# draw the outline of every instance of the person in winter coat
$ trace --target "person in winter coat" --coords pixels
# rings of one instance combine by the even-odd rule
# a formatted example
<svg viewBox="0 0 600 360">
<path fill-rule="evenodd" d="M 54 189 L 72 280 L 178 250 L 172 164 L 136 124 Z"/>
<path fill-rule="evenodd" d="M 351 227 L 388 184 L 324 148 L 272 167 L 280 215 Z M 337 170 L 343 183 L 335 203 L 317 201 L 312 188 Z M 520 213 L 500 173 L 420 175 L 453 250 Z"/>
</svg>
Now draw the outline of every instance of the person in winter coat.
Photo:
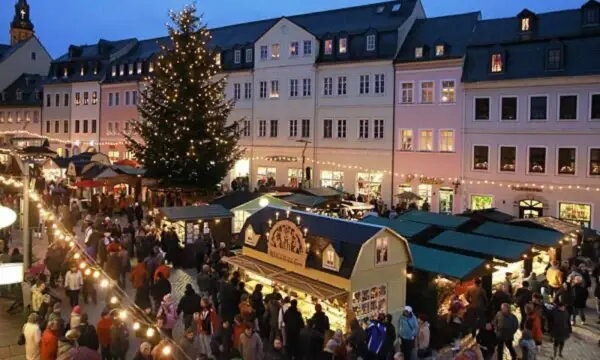
<svg viewBox="0 0 600 360">
<path fill-rule="evenodd" d="M 430 324 L 426 320 L 425 315 L 421 314 L 418 317 L 418 331 L 416 341 L 417 354 L 419 358 L 424 358 L 429 357 L 431 353 L 430 348 L 430 335 L 431 337 L 430 328 Z"/>
<path fill-rule="evenodd" d="M 232 337 L 233 349 L 234 352 L 239 352 L 239 345 L 241 336 L 245 329 L 245 326 L 242 319 L 240 315 L 239 314 L 234 317 L 233 328 L 233 333 Z M 227 319 L 223 319 L 224 322 Z"/>
<path fill-rule="evenodd" d="M 126 354 L 128 350 L 129 346 L 129 332 L 127 326 L 119 317 L 115 317 L 112 325 L 110 329 L 110 352 L 112 356 L 113 360 L 125 360 Z"/>
<path fill-rule="evenodd" d="M 315 312 L 311 319 L 313 320 L 314 324 L 314 328 L 318 331 L 324 336 L 326 331 L 330 330 L 330 325 L 328 316 L 322 311 L 322 307 L 320 304 L 316 304 L 315 307 Z"/>
<path fill-rule="evenodd" d="M 418 333 L 418 324 L 415 315 L 413 314 L 412 307 L 408 306 L 405 306 L 404 310 L 398 321 L 398 334 L 401 339 L 401 351 L 405 359 L 411 359 L 413 350 L 415 346 L 415 340 Z"/>
<path fill-rule="evenodd" d="M 493 314 L 495 314 L 501 311 L 502 304 L 507 303 L 512 305 L 512 297 L 506 290 L 505 286 L 502 284 L 498 284 L 496 288 L 496 292 L 493 294 L 491 302 Z"/>
<path fill-rule="evenodd" d="M 239 313 L 242 317 L 242 319 L 246 322 L 253 322 L 255 317 L 253 308 L 250 304 L 248 295 L 247 294 L 243 294 L 241 298 L 241 301 L 239 305 Z"/>
<path fill-rule="evenodd" d="M 572 318 L 574 311 L 574 304 L 575 300 L 572 287 L 570 283 L 564 282 L 559 290 L 555 291 L 554 302 L 556 304 L 564 304 L 567 311 Z"/>
<path fill-rule="evenodd" d="M 201 311 L 196 318 L 199 337 L 200 348 L 201 352 L 206 354 L 211 355 L 210 349 L 210 345 L 211 337 L 219 328 L 220 324 L 217 314 L 214 308 L 207 298 L 202 298 L 201 303 Z"/>
<path fill-rule="evenodd" d="M 233 349 L 233 329 L 231 325 L 228 320 L 223 320 L 221 326 L 212 336 L 210 344 L 211 351 L 216 360 L 228 360 L 231 358 Z"/>
<path fill-rule="evenodd" d="M 477 329 L 482 326 L 482 322 L 485 321 L 485 314 L 488 307 L 488 298 L 486 292 L 481 286 L 482 282 L 481 278 L 477 278 L 472 286 L 468 287 L 465 297 L 468 302 L 466 316 L 468 325 L 473 329 L 471 334 L 474 334 Z"/>
<path fill-rule="evenodd" d="M 492 323 L 487 323 L 481 328 L 479 330 L 476 337 L 476 340 L 480 347 L 484 360 L 491 360 L 496 351 L 497 341 L 497 336 Z"/>
<path fill-rule="evenodd" d="M 50 321 L 47 326 L 42 336 L 41 344 L 40 346 L 41 360 L 56 360 L 58 353 L 58 346 L 59 326 L 58 322 L 54 321 Z"/>
<path fill-rule="evenodd" d="M 525 325 L 524 328 L 530 332 L 533 340 L 535 341 L 536 345 L 540 346 L 543 341 L 543 337 L 542 324 L 540 314 L 536 312 L 533 304 L 528 304 L 525 306 L 526 320 L 524 321 Z"/>
<path fill-rule="evenodd" d="M 558 261 L 554 260 L 551 265 L 551 267 L 547 270 L 546 274 L 546 278 L 550 295 L 552 295 L 562 287 L 563 279 L 563 275 L 560 269 Z"/>
<path fill-rule="evenodd" d="M 357 319 L 353 319 L 350 324 L 350 333 L 347 340 L 348 343 L 352 343 L 352 347 L 353 351 L 359 355 L 364 358 L 367 352 L 366 347 L 367 335 L 360 325 Z"/>
<path fill-rule="evenodd" d="M 498 358 L 502 358 L 505 346 L 507 347 L 513 360 L 516 360 L 517 356 L 513 344 L 514 335 L 518 329 L 519 323 L 515 315 L 511 313 L 509 303 L 505 303 L 501 305 L 501 310 L 496 315 L 494 320 L 495 322 L 495 327 L 498 340 L 497 350 Z"/>
<path fill-rule="evenodd" d="M 246 324 L 246 327 L 240 338 L 239 351 L 243 360 L 263 360 L 264 356 L 263 351 L 263 345 L 262 341 L 257 333 L 253 331 L 253 327 L 252 324 Z"/>
<path fill-rule="evenodd" d="M 177 309 L 177 315 L 183 313 L 183 317 L 184 327 L 186 329 L 190 327 L 193 321 L 193 314 L 201 312 L 201 298 L 194 290 L 191 284 L 187 284 L 184 294 L 179 303 Z"/>
<path fill-rule="evenodd" d="M 141 226 L 144 212 L 142 207 L 140 203 L 136 202 L 135 205 L 134 211 L 136 219 L 138 222 L 138 226 Z"/>
<path fill-rule="evenodd" d="M 57 360 L 72 360 L 75 355 L 73 352 L 77 347 L 77 343 L 76 343 L 79 333 L 75 330 L 70 330 L 66 332 L 65 336 L 59 339 L 58 344 Z"/>
<path fill-rule="evenodd" d="M 176 305 L 173 302 L 171 294 L 168 294 L 163 297 L 163 300 L 158 310 L 157 317 L 162 323 L 161 327 L 161 331 L 165 332 L 169 338 L 173 338 L 172 332 L 178 318 Z"/>
<path fill-rule="evenodd" d="M 200 296 L 204 297 L 208 297 L 210 294 L 210 280 L 211 282 L 210 273 L 210 269 L 209 265 L 203 264 L 202 269 L 199 273 L 197 277 L 197 282 L 200 294 Z"/>
<path fill-rule="evenodd" d="M 38 360 L 40 357 L 40 351 L 42 335 L 39 325 L 39 315 L 36 313 L 31 313 L 28 318 L 27 322 L 24 326 L 22 331 L 25 339 L 25 360 Z"/>
<path fill-rule="evenodd" d="M 264 359 L 267 360 L 288 360 L 292 358 L 287 354 L 285 352 L 283 348 L 283 342 L 281 338 L 277 337 L 273 342 L 272 347 L 269 351 L 266 352 Z"/>
<path fill-rule="evenodd" d="M 122 245 L 118 253 L 119 258 L 121 263 L 120 272 L 119 283 L 123 290 L 126 290 L 126 285 L 127 273 L 132 271 L 130 259 L 129 252 L 126 246 Z"/>
<path fill-rule="evenodd" d="M 307 319 L 307 326 L 300 331 L 298 339 L 298 356 L 299 359 L 308 360 L 312 360 L 316 358 L 320 353 L 323 347 L 324 339 L 323 335 L 319 331 L 315 329 L 314 321 L 311 319 Z"/>
<path fill-rule="evenodd" d="M 78 328 L 80 324 L 81 314 L 81 307 L 78 305 L 73 308 L 73 309 L 70 315 L 70 321 L 69 319 L 68 329 L 76 329 Z"/>
<path fill-rule="evenodd" d="M 584 281 L 582 277 L 578 276 L 574 278 L 574 284 L 572 288 L 574 299 L 573 305 L 572 324 L 575 325 L 577 315 L 579 315 L 581 320 L 581 324 L 584 325 L 586 320 L 585 313 L 585 309 L 587 306 L 587 300 L 589 296 L 589 292 Z"/>
<path fill-rule="evenodd" d="M 164 261 L 160 264 L 159 264 L 154 273 L 154 279 L 155 281 L 159 279 L 158 278 L 159 274 L 162 274 L 163 278 L 168 279 L 170 278 L 170 268 L 166 265 Z"/>
<path fill-rule="evenodd" d="M 261 284 L 257 284 L 253 292 L 250 297 L 250 306 L 254 311 L 256 318 L 260 321 L 262 321 L 266 310 L 265 308 L 262 291 L 264 286 Z"/>
<path fill-rule="evenodd" d="M 279 337 L 279 317 L 281 309 L 281 304 L 282 296 L 278 293 L 274 293 L 268 301 L 266 311 L 266 315 L 268 319 L 269 335 L 269 339 L 271 344 L 278 335 Z"/>
<path fill-rule="evenodd" d="M 185 359 L 197 359 L 200 354 L 199 350 L 196 346 L 194 342 L 195 334 L 195 330 L 192 328 L 185 328 L 184 336 L 180 339 L 179 346 L 181 350 L 183 356 L 180 358 Z"/>
<path fill-rule="evenodd" d="M 553 339 L 554 344 L 554 360 L 558 354 L 562 358 L 562 352 L 566 341 L 570 335 L 571 331 L 570 320 L 570 315 L 566 309 L 566 306 L 563 304 L 558 304 L 557 308 L 555 308 L 552 314 L 552 327 L 550 333 Z"/>
<path fill-rule="evenodd" d="M 397 337 L 396 329 L 393 323 L 393 318 L 391 314 L 387 314 L 384 320 L 384 324 L 386 328 L 386 339 L 384 343 L 383 349 L 386 359 L 393 357 L 394 353 L 394 343 Z M 341 347 L 339 348 L 343 350 L 345 348 Z"/>
<path fill-rule="evenodd" d="M 371 320 L 366 330 L 368 338 L 367 344 L 367 348 L 369 352 L 372 356 L 370 357 L 376 358 L 383 354 L 383 346 L 386 339 L 386 327 L 383 321 L 385 317 L 383 314 L 380 314 L 377 319 Z"/>
<path fill-rule="evenodd" d="M 98 322 L 96 327 L 98 340 L 103 360 L 104 359 L 110 359 L 111 355 L 110 349 L 111 341 L 111 330 L 113 323 L 113 319 L 108 309 L 104 309 L 101 314 L 101 318 Z"/>
<path fill-rule="evenodd" d="M 303 318 L 301 314 L 297 308 L 297 300 L 290 300 L 290 306 L 287 311 L 283 314 L 283 318 L 286 343 L 285 345 L 287 353 L 295 358 L 299 352 L 298 345 L 300 332 L 305 326 Z"/>
<path fill-rule="evenodd" d="M 515 294 L 515 301 L 520 310 L 521 318 L 520 325 L 520 329 L 523 330 L 525 325 L 525 321 L 527 317 L 527 314 L 525 310 L 525 306 L 531 302 L 533 294 L 530 288 L 530 285 L 528 281 L 523 281 L 522 286 L 518 289 Z"/>
<path fill-rule="evenodd" d="M 46 285 L 42 280 L 38 279 L 35 284 L 31 289 L 31 294 L 32 298 L 31 303 L 31 310 L 36 313 L 40 311 L 40 308 L 43 302 L 44 292 Z"/>
<path fill-rule="evenodd" d="M 64 286 L 72 308 L 79 304 L 79 297 L 80 291 L 83 285 L 83 278 L 82 274 L 74 263 L 66 274 L 65 279 Z"/>
<path fill-rule="evenodd" d="M 533 340 L 531 332 L 528 330 L 523 331 L 521 340 L 519 342 L 519 346 L 521 349 L 522 355 L 521 360 L 536 360 L 537 354 L 537 349 L 536 342 Z"/>
<path fill-rule="evenodd" d="M 138 351 L 135 355 L 133 359 L 134 360 L 153 360 L 151 353 L 152 349 L 152 345 L 151 344 L 147 342 L 143 342 L 140 346 Z"/>
<path fill-rule="evenodd" d="M 169 280 L 165 279 L 161 273 L 158 278 L 152 287 L 152 295 L 155 303 L 155 307 L 158 306 L 166 295 L 171 293 L 171 285 Z"/>
<path fill-rule="evenodd" d="M 80 324 L 78 329 L 79 333 L 78 343 L 80 347 L 86 347 L 97 352 L 99 348 L 99 344 L 97 335 L 96 330 L 93 325 L 89 324 L 88 316 L 87 313 L 83 313 L 81 316 Z"/>
</svg>

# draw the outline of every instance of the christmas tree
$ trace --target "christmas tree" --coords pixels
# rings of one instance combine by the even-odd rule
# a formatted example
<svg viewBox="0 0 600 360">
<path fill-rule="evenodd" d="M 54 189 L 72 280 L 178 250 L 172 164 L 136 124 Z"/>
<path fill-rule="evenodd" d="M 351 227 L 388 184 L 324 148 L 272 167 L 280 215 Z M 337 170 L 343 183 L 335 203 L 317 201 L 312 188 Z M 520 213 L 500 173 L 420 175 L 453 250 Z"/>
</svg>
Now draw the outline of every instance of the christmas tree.
<svg viewBox="0 0 600 360">
<path fill-rule="evenodd" d="M 219 55 L 207 47 L 212 36 L 196 14 L 196 6 L 186 6 L 183 11 L 176 13 L 171 11 L 169 15 L 173 24 L 167 24 L 172 46 L 163 46 L 154 66 L 153 76 L 147 78 L 147 87 L 141 94 L 139 109 L 143 120 L 132 123 L 132 133 L 126 136 L 127 147 L 146 169 L 146 176 L 158 179 L 164 187 L 186 186 L 211 191 L 220 183 L 241 155 L 241 151 L 236 146 L 239 136 L 238 121 L 227 123 L 233 104 L 224 97 L 225 80 L 213 77 L 220 71 Z"/>
</svg>

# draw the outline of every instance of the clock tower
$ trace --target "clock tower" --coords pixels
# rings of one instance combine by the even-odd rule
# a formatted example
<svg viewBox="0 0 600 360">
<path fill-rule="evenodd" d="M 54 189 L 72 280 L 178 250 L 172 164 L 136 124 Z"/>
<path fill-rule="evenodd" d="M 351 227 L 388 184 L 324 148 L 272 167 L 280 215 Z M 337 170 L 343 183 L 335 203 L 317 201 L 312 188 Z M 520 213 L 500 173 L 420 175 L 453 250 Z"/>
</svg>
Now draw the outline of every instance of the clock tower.
<svg viewBox="0 0 600 360">
<path fill-rule="evenodd" d="M 18 43 L 30 39 L 34 34 L 34 27 L 30 19 L 30 9 L 27 0 L 17 0 L 15 7 L 15 14 L 12 22 L 10 30 L 11 46 L 14 46 Z"/>
</svg>

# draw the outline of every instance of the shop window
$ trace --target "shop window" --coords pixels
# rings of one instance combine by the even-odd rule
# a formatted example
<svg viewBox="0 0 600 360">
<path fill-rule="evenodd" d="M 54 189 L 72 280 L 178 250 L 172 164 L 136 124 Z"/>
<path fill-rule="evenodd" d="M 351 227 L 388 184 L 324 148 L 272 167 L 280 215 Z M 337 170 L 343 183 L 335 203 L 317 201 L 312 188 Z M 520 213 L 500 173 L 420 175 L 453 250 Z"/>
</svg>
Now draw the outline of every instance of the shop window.
<svg viewBox="0 0 600 360">
<path fill-rule="evenodd" d="M 367 321 L 382 313 L 384 314 L 388 312 L 387 305 L 387 285 L 381 285 L 367 289 L 358 290 L 352 294 L 352 310 L 358 321 Z"/>
<path fill-rule="evenodd" d="M 512 146 L 500 146 L 500 172 L 516 172 L 516 147 Z"/>
<path fill-rule="evenodd" d="M 344 187 L 344 173 L 341 171 L 330 171 L 324 170 L 326 171 L 321 171 L 321 187 L 331 187 L 343 191 Z"/>
<path fill-rule="evenodd" d="M 577 95 L 563 95 L 559 97 L 559 120 L 577 120 L 577 110 L 578 106 L 577 105 L 578 99 Z"/>
<path fill-rule="evenodd" d="M 592 206 L 588 204 L 582 204 L 561 202 L 559 205 L 559 219 L 565 221 L 586 227 L 591 227 L 591 222 Z"/>
<path fill-rule="evenodd" d="M 376 241 L 376 253 L 375 264 L 378 265 L 383 264 L 387 264 L 389 261 L 389 248 L 388 239 L 386 238 L 377 238 Z"/>
<path fill-rule="evenodd" d="M 118 151 L 110 150 L 112 151 L 108 151 L 108 156 L 111 161 L 115 162 L 120 160 L 120 152 Z"/>
<path fill-rule="evenodd" d="M 332 270 L 337 271 L 336 261 L 335 256 L 336 258 L 335 252 L 333 249 L 329 248 L 327 249 L 326 249 L 323 255 L 323 261 L 322 265 L 324 268 Z"/>
<path fill-rule="evenodd" d="M 412 151 L 413 149 L 413 130 L 409 129 L 401 129 L 400 132 L 400 139 L 399 150 L 406 151 Z"/>
<path fill-rule="evenodd" d="M 596 176 L 600 175 L 600 148 L 592 148 L 594 149 L 590 149 L 589 160 L 589 175 Z"/>
<path fill-rule="evenodd" d="M 517 120 L 518 102 L 518 97 L 501 97 L 501 120 Z"/>
<path fill-rule="evenodd" d="M 477 145 L 473 147 L 473 170 L 489 170 L 489 147 L 484 145 Z"/>
<path fill-rule="evenodd" d="M 357 173 L 357 190 L 356 192 L 358 195 L 363 197 L 363 202 L 367 202 L 374 198 L 378 198 L 381 194 L 381 190 L 383 178 L 383 173 Z"/>
<path fill-rule="evenodd" d="M 559 174 L 575 175 L 576 169 L 576 148 L 559 148 L 558 151 L 558 166 L 557 166 Z"/>
<path fill-rule="evenodd" d="M 288 182 L 288 186 L 291 187 L 295 188 L 299 187 L 299 185 L 302 179 L 302 169 L 295 168 L 291 168 L 289 169 L 288 170 L 288 174 L 287 178 Z"/>
<path fill-rule="evenodd" d="M 493 207 L 493 196 L 487 195 L 471 195 L 471 210 L 480 210 L 489 209 Z"/>
<path fill-rule="evenodd" d="M 546 173 L 546 148 L 540 147 L 530 147 L 529 149 L 528 172 L 531 173 L 543 174 Z"/>
<path fill-rule="evenodd" d="M 417 190 L 418 194 L 421 198 L 421 200 L 416 201 L 420 209 L 426 201 L 429 205 L 431 205 L 432 193 L 432 185 L 428 184 L 419 184 Z"/>
<path fill-rule="evenodd" d="M 258 167 L 257 172 L 257 179 L 258 179 L 257 183 L 259 186 L 264 185 L 270 185 L 274 186 L 276 182 L 276 168 L 264 167 Z"/>
<path fill-rule="evenodd" d="M 536 120 L 538 121 L 543 120 L 543 121 L 547 120 L 547 104 L 548 100 L 547 96 L 531 96 L 529 102 L 530 100 L 530 120 Z"/>
<path fill-rule="evenodd" d="M 453 189 L 449 188 L 440 188 L 438 193 L 439 195 L 439 213 L 451 215 L 452 214 L 453 208 L 454 193 Z"/>
<path fill-rule="evenodd" d="M 409 184 L 400 184 L 402 185 L 398 185 L 397 193 L 400 194 L 401 194 L 405 192 L 412 192 L 412 186 Z"/>
<path fill-rule="evenodd" d="M 475 98 L 474 103 L 474 119 L 477 121 L 490 120 L 490 98 Z"/>
<path fill-rule="evenodd" d="M 543 216 L 544 204 L 540 201 L 532 199 L 523 200 L 519 201 L 519 218 L 535 218 Z"/>
</svg>

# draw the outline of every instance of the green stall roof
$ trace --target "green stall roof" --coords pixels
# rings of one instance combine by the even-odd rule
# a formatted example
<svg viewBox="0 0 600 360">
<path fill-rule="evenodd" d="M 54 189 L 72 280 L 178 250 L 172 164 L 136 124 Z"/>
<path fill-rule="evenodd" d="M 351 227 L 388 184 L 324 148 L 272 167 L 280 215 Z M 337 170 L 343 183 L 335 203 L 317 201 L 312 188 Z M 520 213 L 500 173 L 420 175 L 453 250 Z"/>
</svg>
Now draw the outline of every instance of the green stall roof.
<svg viewBox="0 0 600 360">
<path fill-rule="evenodd" d="M 522 255 L 532 248 L 532 245 L 497 238 L 450 231 L 445 231 L 428 242 L 428 244 L 442 246 L 446 247 L 494 257 L 508 261 L 514 262 L 520 260 Z"/>
<path fill-rule="evenodd" d="M 240 205 L 229 210 L 233 211 L 256 210 L 260 209 L 264 207 L 260 204 L 263 199 L 268 201 L 266 206 L 278 207 L 285 208 L 292 208 L 293 204 L 290 203 L 276 197 L 265 194 L 250 201 Z"/>
<path fill-rule="evenodd" d="M 485 259 L 478 258 L 449 252 L 415 244 L 409 243 L 413 261 L 411 265 L 414 269 L 436 274 L 461 280 L 468 280 L 475 272 L 478 269 L 485 264 Z"/>
<path fill-rule="evenodd" d="M 309 207 L 314 207 L 318 206 L 327 202 L 327 199 L 323 198 L 324 197 L 306 195 L 297 193 L 284 197 L 283 200 L 301 206 Z"/>
<path fill-rule="evenodd" d="M 432 225 L 425 224 L 409 221 L 397 220 L 393 220 L 386 218 L 374 216 L 369 216 L 360 220 L 360 222 L 377 225 L 385 226 L 393 230 L 400 235 L 404 237 L 409 238 L 416 236 L 422 232 L 428 229 Z"/>
<path fill-rule="evenodd" d="M 536 229 L 518 226 L 494 223 L 484 223 L 473 231 L 473 233 L 483 235 L 497 237 L 534 245 L 551 247 L 556 246 L 563 237 L 561 233 L 555 231 Z"/>
<path fill-rule="evenodd" d="M 470 218 L 461 216 L 457 216 L 435 213 L 419 211 L 410 211 L 400 216 L 398 219 L 434 225 L 449 229 L 455 229 L 462 225 L 471 220 Z"/>
</svg>

